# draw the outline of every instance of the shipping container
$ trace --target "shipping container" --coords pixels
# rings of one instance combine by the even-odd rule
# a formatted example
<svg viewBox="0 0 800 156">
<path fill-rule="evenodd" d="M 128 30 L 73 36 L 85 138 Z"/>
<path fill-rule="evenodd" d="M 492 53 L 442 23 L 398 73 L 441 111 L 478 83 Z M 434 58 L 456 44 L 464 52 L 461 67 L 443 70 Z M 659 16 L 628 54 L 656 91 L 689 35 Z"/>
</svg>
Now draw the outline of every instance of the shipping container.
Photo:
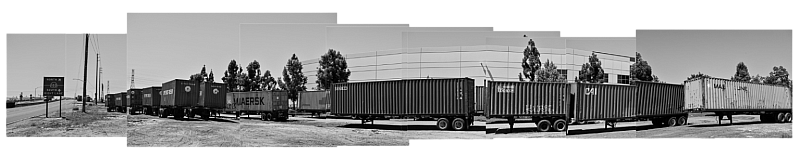
<svg viewBox="0 0 800 156">
<path fill-rule="evenodd" d="M 127 93 L 125 92 L 119 92 L 121 93 L 114 94 L 115 104 L 116 107 L 118 112 L 122 112 L 124 113 L 128 110 L 124 109 L 128 106 L 127 103 Z"/>
<path fill-rule="evenodd" d="M 129 89 L 127 92 L 127 98 L 126 96 L 128 113 L 133 115 L 134 114 L 140 111 L 142 111 L 143 106 L 142 101 L 143 96 L 142 95 L 142 89 Z"/>
<path fill-rule="evenodd" d="M 225 84 L 219 83 L 204 82 L 200 84 L 200 88 L 199 101 L 197 105 L 193 107 L 199 107 L 209 109 L 221 109 L 225 107 L 226 97 L 227 90 L 226 92 Z"/>
<path fill-rule="evenodd" d="M 142 106 L 143 104 L 145 114 L 152 115 L 157 115 L 158 110 L 157 112 L 156 109 L 161 106 L 160 105 L 161 95 L 160 97 L 161 91 L 161 87 L 157 86 L 153 86 L 155 87 L 148 87 L 143 89 L 142 92 Z"/>
<path fill-rule="evenodd" d="M 569 110 L 570 100 L 571 96 L 569 83 L 547 83 L 525 82 L 501 81 L 489 81 L 487 90 L 488 100 L 485 113 L 487 117 L 494 118 L 507 118 L 509 124 L 512 128 L 516 118 L 531 118 L 533 122 L 537 124 L 538 131 L 564 131 L 567 127 L 567 114 Z"/>
<path fill-rule="evenodd" d="M 114 94 L 107 94 L 105 95 L 107 111 L 110 112 L 116 111 L 116 108 Z"/>
<path fill-rule="evenodd" d="M 784 86 L 735 81 L 717 78 L 704 77 L 685 81 L 684 83 L 686 95 L 685 98 L 685 108 L 691 111 L 708 112 L 714 112 L 721 120 L 724 115 L 732 122 L 731 115 L 746 114 L 761 115 L 761 122 L 790 122 L 791 116 L 791 111 L 792 97 L 790 88 Z"/>
<path fill-rule="evenodd" d="M 303 91 L 299 93 L 299 101 L 298 99 L 299 106 L 298 111 L 311 112 L 312 114 L 317 113 L 322 113 L 330 111 L 330 91 Z"/>
<path fill-rule="evenodd" d="M 200 98 L 200 87 L 199 82 L 194 81 L 186 80 L 175 79 L 162 84 L 161 97 L 160 101 L 159 113 L 158 111 L 159 117 L 165 118 L 171 115 L 177 118 L 183 118 L 185 114 L 190 117 L 195 116 L 191 110 L 192 106 L 197 106 Z M 208 118 L 205 115 L 204 118 Z"/>
<path fill-rule="evenodd" d="M 485 113 L 485 104 L 487 99 L 486 92 L 486 87 L 484 86 L 476 86 L 475 91 L 475 106 L 476 114 L 480 115 L 484 115 Z"/>
<path fill-rule="evenodd" d="M 571 86 L 576 88 L 571 90 L 574 94 L 575 100 L 572 107 L 574 107 L 571 117 L 578 121 L 597 120 L 602 120 L 611 121 L 628 118 L 636 118 L 635 95 L 636 87 L 631 85 L 607 84 L 574 83 L 573 83 Z"/>
<path fill-rule="evenodd" d="M 468 128 L 472 121 L 475 111 L 474 94 L 474 80 L 469 78 L 454 78 L 450 79 L 412 79 L 385 81 L 379 81 L 347 83 L 335 83 L 331 92 L 331 114 L 336 115 L 350 115 L 363 120 L 362 123 L 371 122 L 375 118 L 390 116 L 411 117 L 429 117 L 438 118 L 437 127 L 441 129 L 447 129 L 452 126 L 456 130 L 462 130 Z"/>
<path fill-rule="evenodd" d="M 688 113 L 684 108 L 684 99 L 685 93 L 683 85 L 662 83 L 641 81 L 634 81 L 636 88 L 636 115 L 639 120 L 650 120 L 655 125 L 678 126 L 686 124 L 688 119 Z"/>
<path fill-rule="evenodd" d="M 288 97 L 288 92 L 284 91 L 253 91 L 249 92 L 231 92 L 226 94 L 226 101 L 225 110 L 232 110 L 237 112 L 236 114 L 238 118 L 240 113 L 255 113 L 261 115 L 262 120 L 286 120 L 288 117 L 288 110 L 289 106 Z"/>
</svg>

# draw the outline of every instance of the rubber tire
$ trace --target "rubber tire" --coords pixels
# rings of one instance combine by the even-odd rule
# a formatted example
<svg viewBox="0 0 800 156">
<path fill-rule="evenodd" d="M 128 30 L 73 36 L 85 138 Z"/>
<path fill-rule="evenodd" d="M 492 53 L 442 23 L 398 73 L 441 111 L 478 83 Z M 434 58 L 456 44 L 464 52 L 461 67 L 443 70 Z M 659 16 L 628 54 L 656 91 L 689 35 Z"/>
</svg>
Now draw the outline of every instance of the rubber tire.
<svg viewBox="0 0 800 156">
<path fill-rule="evenodd" d="M 784 123 L 791 123 L 792 121 L 792 113 L 788 112 L 790 113 L 786 113 L 784 119 Z"/>
<path fill-rule="evenodd" d="M 266 113 L 266 119 L 267 121 L 274 120 L 274 118 L 271 113 Z"/>
<path fill-rule="evenodd" d="M 438 129 L 443 130 L 447 130 L 450 126 L 451 128 L 449 119 L 445 118 L 439 118 L 437 121 L 436 125 Z"/>
<path fill-rule="evenodd" d="M 664 125 L 663 123 L 663 119 L 653 119 L 652 121 L 651 119 L 652 125 L 656 126 L 660 126 L 659 127 Z"/>
<path fill-rule="evenodd" d="M 562 119 L 557 119 L 552 125 L 552 131 L 558 132 L 562 132 L 566 130 L 568 125 L 567 124 L 566 120 Z"/>
<path fill-rule="evenodd" d="M 777 123 L 781 123 L 784 122 L 785 117 L 785 113 L 778 113 L 775 118 L 775 122 Z"/>
<path fill-rule="evenodd" d="M 548 120 L 542 120 L 538 121 L 536 125 L 538 130 L 541 132 L 545 132 L 550 131 L 551 126 L 551 122 Z"/>
<path fill-rule="evenodd" d="M 451 126 L 453 130 L 460 131 L 467 129 L 466 127 L 467 127 L 466 121 L 462 118 L 455 118 L 452 122 Z"/>
<path fill-rule="evenodd" d="M 676 125 L 679 126 L 686 125 L 687 123 L 687 118 L 686 116 L 682 116 L 678 118 L 677 123 Z"/>
<path fill-rule="evenodd" d="M 675 117 L 671 117 L 664 123 L 666 123 L 665 126 L 670 127 L 674 127 L 677 123 L 677 118 Z"/>
</svg>

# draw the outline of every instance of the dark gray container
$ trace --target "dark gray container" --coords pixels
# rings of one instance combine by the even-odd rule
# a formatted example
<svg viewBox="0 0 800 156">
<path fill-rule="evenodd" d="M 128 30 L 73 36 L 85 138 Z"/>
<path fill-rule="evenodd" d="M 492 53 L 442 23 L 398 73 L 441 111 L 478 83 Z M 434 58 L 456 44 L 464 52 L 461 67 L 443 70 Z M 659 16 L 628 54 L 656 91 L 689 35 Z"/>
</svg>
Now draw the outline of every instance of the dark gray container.
<svg viewBox="0 0 800 156">
<path fill-rule="evenodd" d="M 160 106 L 161 94 L 161 87 L 155 86 L 157 87 L 152 87 L 144 88 L 142 91 L 142 104 L 145 106 L 157 107 Z"/>
<path fill-rule="evenodd" d="M 118 107 L 128 107 L 127 102 L 127 93 L 125 92 L 119 92 L 121 93 L 114 94 L 115 104 Z"/>
<path fill-rule="evenodd" d="M 226 94 L 227 92 L 224 84 L 220 83 L 202 82 L 199 87 L 200 88 L 199 101 L 195 107 L 212 108 L 225 108 L 226 98 Z"/>
<path fill-rule="evenodd" d="M 485 112 L 487 117 L 496 117 L 500 118 L 514 116 L 540 116 L 544 115 L 559 116 L 565 116 L 569 110 L 570 94 L 570 84 L 566 83 L 545 83 L 525 82 L 503 81 L 489 81 L 487 94 L 489 95 L 489 101 Z"/>
<path fill-rule="evenodd" d="M 672 115 L 685 114 L 686 112 L 684 108 L 684 85 L 662 83 L 639 81 L 635 81 L 636 89 L 636 113 L 637 117 L 667 116 Z"/>
<path fill-rule="evenodd" d="M 631 85 L 603 84 L 575 83 L 573 91 L 575 97 L 574 110 L 572 117 L 579 121 L 592 120 L 610 120 L 630 118 L 636 118 L 635 95 L 636 87 Z"/>
<path fill-rule="evenodd" d="M 330 91 L 303 91 L 299 93 L 299 106 L 298 110 L 305 111 L 329 111 L 330 109 L 331 98 L 330 97 Z"/>
<path fill-rule="evenodd" d="M 487 98 L 486 87 L 484 86 L 476 86 L 475 89 L 475 108 L 476 112 L 480 113 L 484 113 L 485 109 L 485 105 Z"/>
<path fill-rule="evenodd" d="M 421 79 L 365 82 L 347 83 L 335 83 L 331 92 L 331 113 L 335 115 L 354 115 L 365 116 L 369 115 L 378 116 L 426 116 L 470 116 L 475 112 L 474 103 L 474 80 L 469 78 L 456 78 L 452 79 Z"/>
<path fill-rule="evenodd" d="M 115 94 L 107 94 L 105 95 L 106 103 L 106 107 L 110 108 L 112 107 L 116 107 L 115 104 L 116 99 L 115 98 Z"/>
<path fill-rule="evenodd" d="M 126 97 L 128 107 L 142 107 L 143 105 L 142 97 L 143 99 L 142 89 L 129 89 L 127 92 L 127 99 Z"/>
<path fill-rule="evenodd" d="M 176 79 L 162 84 L 161 99 L 161 107 L 189 107 L 198 105 L 199 99 L 199 86 L 198 82 L 194 81 Z"/>
</svg>

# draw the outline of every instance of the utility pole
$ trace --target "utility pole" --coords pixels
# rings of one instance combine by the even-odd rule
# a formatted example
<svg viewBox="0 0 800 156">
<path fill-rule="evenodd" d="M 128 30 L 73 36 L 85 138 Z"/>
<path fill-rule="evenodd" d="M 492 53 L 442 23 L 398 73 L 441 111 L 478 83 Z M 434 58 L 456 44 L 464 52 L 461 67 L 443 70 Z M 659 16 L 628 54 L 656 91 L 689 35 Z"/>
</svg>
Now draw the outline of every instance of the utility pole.
<svg viewBox="0 0 800 156">
<path fill-rule="evenodd" d="M 82 110 L 85 114 L 86 110 L 86 99 L 86 84 L 87 72 L 86 72 L 88 68 L 87 69 L 88 63 L 88 49 L 89 39 L 89 35 L 88 32 L 85 36 L 85 52 L 84 67 L 83 86 L 83 96 L 84 100 L 82 100 Z"/>
<path fill-rule="evenodd" d="M 134 71 L 136 70 L 132 69 L 131 82 L 131 84 L 130 89 L 131 89 L 135 88 L 134 77 L 135 73 L 134 75 Z"/>
<path fill-rule="evenodd" d="M 94 105 L 97 105 L 97 102 L 99 98 L 99 92 L 98 92 L 100 87 L 99 84 L 99 65 L 100 67 L 99 61 L 100 57 L 99 56 L 99 52 L 95 51 L 96 53 L 96 81 L 95 90 L 96 88 L 95 94 Z"/>
</svg>

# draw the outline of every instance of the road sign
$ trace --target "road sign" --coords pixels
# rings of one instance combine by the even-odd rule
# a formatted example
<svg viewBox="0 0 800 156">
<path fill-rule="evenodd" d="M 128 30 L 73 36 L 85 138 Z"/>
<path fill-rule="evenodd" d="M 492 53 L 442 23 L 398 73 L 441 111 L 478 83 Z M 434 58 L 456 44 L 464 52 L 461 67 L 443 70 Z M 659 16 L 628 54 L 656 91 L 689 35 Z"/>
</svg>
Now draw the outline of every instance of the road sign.
<svg viewBox="0 0 800 156">
<path fill-rule="evenodd" d="M 64 77 L 44 77 L 43 94 L 43 96 L 63 96 L 64 92 Z"/>
</svg>

